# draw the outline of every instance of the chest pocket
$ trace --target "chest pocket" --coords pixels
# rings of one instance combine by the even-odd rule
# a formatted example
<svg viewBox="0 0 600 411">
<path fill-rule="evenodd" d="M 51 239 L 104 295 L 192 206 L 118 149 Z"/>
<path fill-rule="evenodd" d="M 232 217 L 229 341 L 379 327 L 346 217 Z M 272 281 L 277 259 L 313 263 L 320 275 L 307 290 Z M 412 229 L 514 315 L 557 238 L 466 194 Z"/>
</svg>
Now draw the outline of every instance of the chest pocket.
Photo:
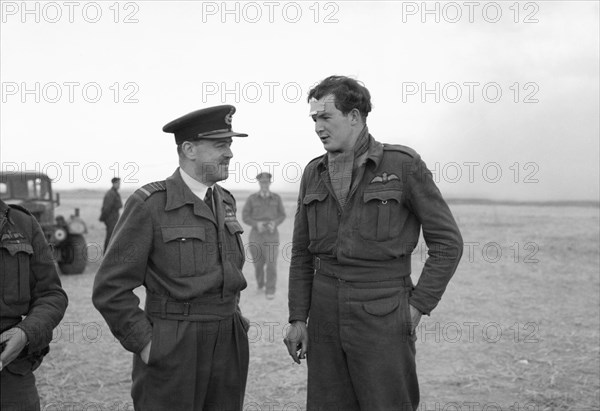
<svg viewBox="0 0 600 411">
<path fill-rule="evenodd" d="M 328 223 L 330 218 L 328 205 L 326 200 L 328 195 L 327 191 L 326 192 L 304 194 L 303 203 L 306 208 L 309 231 L 309 239 L 312 241 L 321 239 L 326 236 L 328 229 Z"/>
<path fill-rule="evenodd" d="M 201 226 L 165 226 L 161 227 L 162 235 L 169 262 L 168 265 L 173 265 L 172 275 L 175 277 L 188 277 L 200 275 L 204 273 L 207 263 L 211 256 L 215 257 L 218 253 L 216 243 L 206 241 L 206 236 L 205 227 Z"/>
<path fill-rule="evenodd" d="M 30 287 L 29 283 L 30 271 L 30 260 L 33 253 L 33 248 L 31 244 L 22 242 L 18 243 L 13 243 L 5 242 L 0 244 L 0 253 L 2 257 L 2 272 L 4 288 L 3 293 L 3 300 L 8 304 L 13 304 L 28 303 L 30 299 Z"/>
<path fill-rule="evenodd" d="M 402 190 L 394 189 L 396 190 L 384 190 L 364 192 L 363 197 L 363 206 L 361 211 L 360 224 L 360 234 L 365 240 L 378 241 L 385 241 L 399 236 L 403 225 L 407 215 L 407 210 L 402 204 Z"/>
</svg>

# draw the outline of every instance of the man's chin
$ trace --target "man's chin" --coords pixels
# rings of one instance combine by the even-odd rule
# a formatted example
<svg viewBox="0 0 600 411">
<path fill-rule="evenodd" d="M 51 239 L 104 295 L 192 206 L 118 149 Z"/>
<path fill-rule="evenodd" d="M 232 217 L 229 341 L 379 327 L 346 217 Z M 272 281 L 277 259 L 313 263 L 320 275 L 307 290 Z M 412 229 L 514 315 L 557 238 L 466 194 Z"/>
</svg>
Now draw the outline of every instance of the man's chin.
<svg viewBox="0 0 600 411">
<path fill-rule="evenodd" d="M 221 167 L 218 174 L 215 177 L 218 179 L 215 181 L 221 181 L 225 180 L 229 177 L 229 173 L 228 166 L 221 166 Z"/>
</svg>

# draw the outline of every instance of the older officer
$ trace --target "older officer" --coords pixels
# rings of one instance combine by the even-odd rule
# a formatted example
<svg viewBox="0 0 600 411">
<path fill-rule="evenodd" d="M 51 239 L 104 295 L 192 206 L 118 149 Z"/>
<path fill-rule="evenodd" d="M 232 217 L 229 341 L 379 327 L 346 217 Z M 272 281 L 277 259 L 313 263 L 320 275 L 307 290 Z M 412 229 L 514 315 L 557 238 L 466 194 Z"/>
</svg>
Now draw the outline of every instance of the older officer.
<svg viewBox="0 0 600 411">
<path fill-rule="evenodd" d="M 112 186 L 106 193 L 103 200 L 103 204 L 101 210 L 101 215 L 99 219 L 100 221 L 105 223 L 106 227 L 106 234 L 104 246 L 105 252 L 119 217 L 119 211 L 122 207 L 122 201 L 118 191 L 120 187 L 120 178 L 115 177 L 111 179 Z"/>
<path fill-rule="evenodd" d="M 452 215 L 419 155 L 407 146 L 381 144 L 370 135 L 366 125 L 366 118 L 371 109 L 370 94 L 366 88 L 353 79 L 331 75 L 310 91 L 309 99 L 316 132 L 327 153 L 313 160 L 307 165 L 302 178 L 294 227 L 289 286 L 289 320 L 291 324 L 285 342 L 294 361 L 300 363 L 300 358 L 308 358 L 308 410 L 416 410 L 420 401 L 415 364 L 414 330 L 422 313 L 429 314 L 438 303 L 462 256 L 462 238 Z M 429 255 L 417 285 L 413 287 L 410 264 L 411 253 L 418 242 L 420 228 L 429 248 Z"/>
<path fill-rule="evenodd" d="M 252 227 L 250 234 L 250 252 L 253 260 L 258 289 L 265 287 L 266 299 L 273 299 L 276 290 L 277 268 L 277 261 L 279 241 L 279 235 L 277 227 L 283 222 L 286 216 L 282 201 L 280 196 L 270 191 L 272 174 L 263 172 L 258 174 L 256 178 L 259 183 L 260 189 L 258 193 L 254 193 L 248 197 L 243 209 L 242 216 L 244 223 Z M 265 264 L 266 266 L 266 285 L 265 282 Z"/>
<path fill-rule="evenodd" d="M 95 278 L 93 301 L 124 348 L 134 353 L 132 394 L 135 410 L 242 410 L 249 359 L 247 332 L 248 321 L 242 317 L 238 304 L 241 290 L 247 286 L 242 273 L 244 258 L 241 226 L 236 219 L 236 204 L 232 194 L 215 183 L 228 177 L 232 138 L 248 136 L 231 130 L 234 106 L 224 105 L 192 112 L 164 126 L 163 131 L 174 134 L 179 156 L 179 168 L 167 180 L 150 183 L 137 190 L 127 201 L 107 253 Z M 138 307 L 139 301 L 132 289 L 142 285 L 146 288 L 145 311 Z"/>
<path fill-rule="evenodd" d="M 16 410 L 40 410 L 40 403 L 33 372 L 41 363 L 44 355 L 48 353 L 53 331 L 63 317 L 68 303 L 67 296 L 62 288 L 50 248 L 36 219 L 24 208 L 14 205 L 9 206 L 0 199 L 0 333 L 0 341 L 2 348 L 0 359 L 1 410 L 5 411 Z"/>
</svg>

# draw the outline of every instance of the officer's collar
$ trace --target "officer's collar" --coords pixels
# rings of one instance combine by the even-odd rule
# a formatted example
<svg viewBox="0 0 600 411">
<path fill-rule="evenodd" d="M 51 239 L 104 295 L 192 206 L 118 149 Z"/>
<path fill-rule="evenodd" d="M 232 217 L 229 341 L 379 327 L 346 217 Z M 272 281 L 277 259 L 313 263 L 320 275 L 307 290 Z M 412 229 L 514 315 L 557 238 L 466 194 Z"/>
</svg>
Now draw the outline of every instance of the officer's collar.
<svg viewBox="0 0 600 411">
<path fill-rule="evenodd" d="M 203 201 L 198 198 L 185 183 L 182 178 L 178 167 L 173 174 L 166 179 L 166 189 L 168 193 L 165 208 L 166 211 L 172 210 L 180 207 L 186 204 L 195 204 L 194 210 L 200 210 L 202 206 L 196 206 L 198 204 L 203 204 Z M 233 205 L 233 201 L 230 196 L 218 184 L 214 184 L 212 187 L 214 191 L 218 192 L 216 195 L 224 202 Z"/>
<path fill-rule="evenodd" d="M 183 180 L 180 173 L 179 168 L 177 168 L 173 174 L 166 179 L 167 198 L 165 208 L 165 210 L 172 210 L 180 207 L 186 204 L 193 204 L 201 200 L 193 193 Z"/>
</svg>

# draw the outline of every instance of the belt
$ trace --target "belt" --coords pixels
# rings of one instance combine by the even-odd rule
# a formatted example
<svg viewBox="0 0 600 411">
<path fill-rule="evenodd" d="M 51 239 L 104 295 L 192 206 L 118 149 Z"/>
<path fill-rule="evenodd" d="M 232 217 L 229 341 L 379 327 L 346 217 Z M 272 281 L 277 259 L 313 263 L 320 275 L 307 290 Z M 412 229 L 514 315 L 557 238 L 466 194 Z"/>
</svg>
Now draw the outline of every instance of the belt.
<svg viewBox="0 0 600 411">
<path fill-rule="evenodd" d="M 183 301 L 171 300 L 166 296 L 161 296 L 148 293 L 146 299 L 146 312 L 150 314 L 159 314 L 161 318 L 192 321 L 206 321 L 223 319 L 229 317 L 235 313 L 237 305 L 237 300 L 236 296 L 230 296 L 223 298 L 219 295 L 209 296 L 190 301 Z"/>
<path fill-rule="evenodd" d="M 360 283 L 377 283 L 393 281 L 400 282 L 405 285 L 412 285 L 410 274 L 410 255 L 399 263 L 397 262 L 389 268 L 375 267 L 371 269 L 365 268 L 357 271 L 357 267 L 340 264 L 337 259 L 314 256 L 314 273 L 339 280 L 339 281 L 359 284 Z"/>
</svg>

